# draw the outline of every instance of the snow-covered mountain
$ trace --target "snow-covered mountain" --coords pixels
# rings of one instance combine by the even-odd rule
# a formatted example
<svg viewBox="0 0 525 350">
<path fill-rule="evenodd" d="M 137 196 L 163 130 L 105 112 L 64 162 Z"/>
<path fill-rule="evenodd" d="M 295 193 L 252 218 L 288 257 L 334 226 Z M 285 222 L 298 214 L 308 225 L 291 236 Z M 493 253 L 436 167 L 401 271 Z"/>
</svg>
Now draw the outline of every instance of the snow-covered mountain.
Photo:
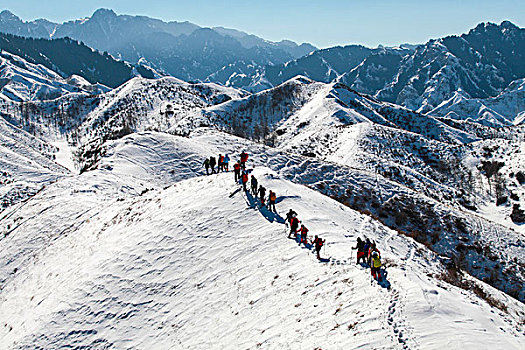
<svg viewBox="0 0 525 350">
<path fill-rule="evenodd" d="M 522 129 L 518 127 L 500 130 L 478 124 L 428 116 L 359 93 L 340 83 L 318 83 L 303 77 L 297 77 L 273 89 L 250 95 L 245 92 L 212 84 L 191 84 L 172 78 L 152 80 L 137 78 L 110 92 L 96 96 L 69 94 L 57 100 L 32 103 L 31 108 L 11 106 L 11 120 L 23 127 L 29 125 L 35 135 L 53 141 L 58 129 L 74 149 L 76 168 L 83 172 L 96 168 L 107 150 L 107 142 L 135 132 L 153 130 L 187 136 L 201 127 L 211 127 L 263 142 L 289 154 L 294 154 L 330 164 L 322 178 L 327 177 L 330 181 L 295 176 L 297 180 L 336 198 L 357 210 L 368 211 L 383 223 L 408 235 L 418 232 L 416 239 L 427 244 L 438 253 L 457 258 L 456 246 L 467 243 L 472 247 L 488 245 L 493 234 L 482 237 L 472 233 L 465 238 L 465 227 L 477 231 L 482 224 L 486 231 L 508 236 L 507 241 L 515 241 L 513 230 L 521 232 L 525 194 L 516 183 L 523 155 L 517 152 L 523 143 Z M 524 270 L 506 257 L 493 263 L 491 251 L 480 249 L 472 252 L 477 260 L 489 264 L 491 269 L 479 271 L 474 265 L 466 263 L 466 270 L 480 278 L 489 278 L 492 271 L 512 270 L 512 278 L 492 278 L 490 283 L 518 298 L 525 292 L 520 286 Z M 351 177 L 356 168 L 364 171 L 374 180 L 357 181 Z M 395 189 L 378 190 L 378 176 L 392 183 Z M 335 180 L 331 172 L 340 170 L 334 164 L 344 168 L 344 185 Z M 408 208 L 419 208 L 420 217 L 402 214 Z M 45 111 L 49 118 L 44 122 L 35 111 Z M 493 142 L 498 152 L 484 152 Z M 493 206 L 495 202 L 498 216 L 489 215 Z M 383 193 L 405 193 L 389 197 Z"/>
<path fill-rule="evenodd" d="M 492 98 L 482 99 L 469 98 L 466 94 L 461 91 L 457 91 L 451 98 L 443 102 L 427 114 L 450 118 L 458 120 L 468 120 L 490 126 L 499 127 L 512 125 L 523 124 L 525 119 L 525 79 L 520 79 L 513 82 L 501 93 L 497 96 Z"/>
<path fill-rule="evenodd" d="M 64 78 L 77 75 L 94 84 L 98 83 L 115 88 L 135 76 L 143 76 L 149 78 L 159 77 L 158 73 L 143 62 L 133 65 L 126 62 L 118 61 L 108 54 L 96 51 L 83 44 L 68 38 L 51 40 L 47 39 L 30 39 L 3 33 L 0 33 L 0 51 L 5 51 L 18 56 L 31 63 L 40 64 L 57 73 Z"/>
<path fill-rule="evenodd" d="M 83 92 L 87 94 L 98 94 L 104 92 L 109 92 L 109 88 L 99 84 L 91 84 L 81 77 L 73 75 L 67 79 L 63 78 L 55 72 L 40 64 L 35 64 L 28 62 L 20 57 L 4 51 L 0 54 L 0 98 L 6 101 L 13 101 L 22 102 L 34 100 L 38 100 L 53 99 L 74 92 Z"/>
<path fill-rule="evenodd" d="M 283 172 L 306 176 L 290 163 L 291 158 L 277 151 L 261 152 L 261 146 L 226 134 L 203 130 L 187 138 L 152 132 L 130 135 L 112 142 L 98 169 L 68 178 L 47 187 L 23 206 L 13 207 L 2 216 L 2 274 L 0 295 L 1 343 L 10 349 L 31 346 L 50 348 L 63 346 L 133 348 L 167 347 L 191 349 L 204 348 L 294 348 L 298 346 L 310 348 L 414 348 L 437 349 L 452 345 L 472 350 L 487 346 L 518 350 L 524 345 L 522 304 L 482 282 L 449 270 L 423 246 L 370 218 L 308 188 L 288 181 Z M 278 193 L 278 215 L 258 207 L 250 195 L 241 192 L 229 197 L 237 187 L 230 172 L 206 177 L 200 164 L 203 157 L 221 152 L 233 154 L 244 148 L 253 156 L 254 174 L 262 184 Z M 350 257 L 356 237 L 364 235 L 375 240 L 381 250 L 386 270 L 384 283 L 371 282 L 368 270 L 355 263 Z M 311 249 L 286 238 L 282 215 L 293 207 L 312 235 L 319 235 L 328 241 L 321 253 L 326 260 L 319 262 Z M 462 290 L 449 282 L 458 278 L 470 287 Z M 258 164 L 262 163 L 281 165 L 283 173 Z M 308 176 L 317 177 L 313 168 Z"/>
<path fill-rule="evenodd" d="M 0 13 L 0 31 L 33 37 L 69 37 L 80 40 L 97 49 L 107 51 L 116 57 L 148 67 L 156 67 L 160 71 L 187 81 L 207 81 L 257 92 L 276 86 L 298 75 L 322 82 L 341 82 L 360 92 L 424 113 L 435 112 L 440 116 L 478 121 L 496 126 L 518 123 L 523 120 L 520 105 L 524 104 L 522 94 L 513 92 L 505 97 L 498 96 L 525 78 L 525 34 L 525 30 L 505 21 L 500 24 L 482 23 L 466 34 L 431 40 L 423 45 L 401 45 L 397 47 L 372 49 L 355 45 L 317 50 L 309 44 L 298 45 L 286 40 L 276 43 L 239 31 L 222 27 L 202 28 L 187 22 L 166 22 L 142 16 L 117 15 L 112 10 L 100 9 L 88 18 L 53 25 L 44 20 L 25 22 L 8 11 Z M 461 102 L 461 106 L 449 107 Z"/>
<path fill-rule="evenodd" d="M 0 14 L 0 32 L 4 33 L 8 33 L 19 36 L 41 38 L 49 38 L 51 33 L 55 30 L 56 24 L 44 19 L 40 19 L 29 22 L 25 22 L 8 10 L 3 10 Z"/>
<path fill-rule="evenodd" d="M 406 56 L 400 64 L 400 68 L 390 84 L 377 93 L 377 97 L 401 104 L 410 108 L 426 112 L 436 107 L 443 101 L 452 97 L 454 93 L 460 89 L 469 96 L 473 98 L 482 98 L 495 97 L 507 87 L 513 80 L 525 78 L 525 30 L 506 21 L 498 25 L 490 23 L 482 23 L 468 33 L 460 36 L 451 36 L 444 38 L 430 41 L 426 44 L 417 48 L 413 54 Z"/>
<path fill-rule="evenodd" d="M 37 193 L 48 184 L 56 181 L 69 173 L 68 169 L 56 163 L 56 159 L 58 154 L 59 149 L 51 144 L 39 139 L 28 133 L 12 125 L 6 115 L 0 114 L 0 137 L 1 141 L 0 152 L 0 213 L 6 208 L 18 203 L 26 200 Z"/>
<path fill-rule="evenodd" d="M 512 93 L 503 98 L 498 95 L 512 91 L 525 77 L 525 29 L 518 27 L 505 20 L 499 25 L 483 22 L 466 34 L 431 40 L 427 44 L 406 48 L 383 48 L 373 49 L 357 46 L 336 47 L 317 51 L 307 56 L 278 65 L 272 65 L 253 72 L 251 81 L 244 87 L 256 91 L 276 86 L 297 75 L 302 75 L 317 81 L 328 82 L 339 81 L 360 92 L 373 95 L 380 100 L 395 103 L 423 113 L 429 113 L 445 103 L 444 107 L 439 109 L 439 115 L 445 115 L 444 110 L 461 99 L 466 101 L 456 108 L 450 109 L 449 117 L 468 118 L 492 125 L 508 125 L 521 120 L 522 107 L 525 102 L 521 93 Z M 241 84 L 245 84 L 249 79 L 243 79 Z M 475 107 L 482 108 L 474 114 Z"/>
<path fill-rule="evenodd" d="M 343 47 L 339 46 L 315 51 L 303 57 L 291 61 L 276 65 L 266 65 L 262 71 L 258 71 L 253 77 L 250 85 L 242 87 L 255 91 L 260 91 L 265 88 L 276 86 L 298 75 L 304 76 L 316 81 L 329 83 L 338 80 L 346 74 L 362 64 L 369 57 L 377 55 L 381 57 L 384 55 L 391 55 L 400 59 L 411 51 L 410 49 L 394 48 L 382 48 L 372 49 L 359 45 L 349 45 Z M 268 85 L 260 87 L 259 80 L 268 81 Z M 374 79 L 385 79 L 377 76 L 377 71 L 374 72 Z M 392 79 L 388 75 L 386 79 Z M 397 68 L 394 63 L 393 67 Z M 367 93 L 369 91 L 361 91 Z M 355 78 L 356 81 L 360 80 Z"/>
</svg>

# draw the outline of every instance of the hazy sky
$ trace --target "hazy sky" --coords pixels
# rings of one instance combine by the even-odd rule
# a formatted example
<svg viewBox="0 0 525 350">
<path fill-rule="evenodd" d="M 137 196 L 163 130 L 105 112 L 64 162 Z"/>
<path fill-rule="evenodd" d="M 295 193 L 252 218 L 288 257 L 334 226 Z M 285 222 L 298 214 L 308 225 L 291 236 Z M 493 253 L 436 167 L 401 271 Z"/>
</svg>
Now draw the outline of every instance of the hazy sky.
<svg viewBox="0 0 525 350">
<path fill-rule="evenodd" d="M 379 44 L 392 45 L 403 43 L 424 43 L 430 38 L 436 38 L 451 34 L 460 34 L 466 32 L 480 22 L 487 21 L 498 23 L 506 19 L 521 27 L 525 27 L 525 0 L 356 0 L 233 0 L 229 1 L 209 0 L 92 0 L 85 1 L 68 0 L 1 0 L 1 9 L 7 9 L 25 20 L 44 18 L 58 22 L 90 16 L 98 7 L 110 8 L 119 14 L 144 15 L 169 21 L 189 21 L 202 26 L 222 26 L 242 30 L 275 41 L 289 39 L 299 42 L 309 42 L 321 48 L 337 45 L 358 44 L 374 47 Z"/>
</svg>

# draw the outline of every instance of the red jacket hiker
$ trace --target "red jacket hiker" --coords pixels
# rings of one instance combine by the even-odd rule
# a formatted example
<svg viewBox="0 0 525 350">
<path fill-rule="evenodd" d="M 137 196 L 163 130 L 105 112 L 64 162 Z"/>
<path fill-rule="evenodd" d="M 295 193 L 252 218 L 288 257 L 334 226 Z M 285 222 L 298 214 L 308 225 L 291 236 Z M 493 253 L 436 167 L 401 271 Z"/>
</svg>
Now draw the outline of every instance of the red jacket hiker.
<svg viewBox="0 0 525 350">
<path fill-rule="evenodd" d="M 294 216 L 290 220 L 290 232 L 288 236 L 289 239 L 293 233 L 295 239 L 297 236 L 297 230 L 299 223 L 299 222 L 298 218 Z"/>
<path fill-rule="evenodd" d="M 237 182 L 240 178 L 240 169 L 241 167 L 239 163 L 238 162 L 234 164 L 234 181 Z"/>
<path fill-rule="evenodd" d="M 317 257 L 320 261 L 320 251 L 325 241 L 317 236 L 315 236 L 313 243 L 315 245 L 315 249 L 317 254 Z"/>
<path fill-rule="evenodd" d="M 248 154 L 244 152 L 241 155 L 241 159 L 240 157 L 241 162 L 246 162 L 248 159 Z"/>
<path fill-rule="evenodd" d="M 308 229 L 303 225 L 301 225 L 300 232 L 301 236 L 300 241 L 300 243 L 303 243 L 304 241 L 305 246 L 308 242 L 307 241 L 307 237 Z"/>
<path fill-rule="evenodd" d="M 243 151 L 240 156 L 240 161 L 242 169 L 245 169 L 245 163 L 246 163 L 248 159 L 248 155 L 247 153 Z"/>
<path fill-rule="evenodd" d="M 246 191 L 247 191 L 246 184 L 248 181 L 248 175 L 245 171 L 242 175 L 241 180 L 242 180 L 243 190 Z"/>
</svg>

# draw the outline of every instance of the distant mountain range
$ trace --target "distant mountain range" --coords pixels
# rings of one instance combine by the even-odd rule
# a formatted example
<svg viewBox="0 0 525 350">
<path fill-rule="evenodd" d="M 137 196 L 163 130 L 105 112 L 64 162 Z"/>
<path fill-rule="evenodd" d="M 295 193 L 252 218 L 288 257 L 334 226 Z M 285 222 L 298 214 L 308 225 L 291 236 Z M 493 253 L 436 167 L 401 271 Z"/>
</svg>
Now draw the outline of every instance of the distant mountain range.
<svg viewBox="0 0 525 350">
<path fill-rule="evenodd" d="M 525 30 L 505 21 L 499 25 L 488 23 L 481 23 L 467 34 L 432 40 L 423 45 L 414 47 L 386 48 L 371 49 L 355 45 L 319 50 L 305 56 L 280 65 L 269 65 L 254 75 L 248 83 L 247 89 L 258 91 L 275 86 L 299 74 L 314 80 L 324 82 L 339 81 L 360 92 L 372 95 L 381 100 L 398 104 L 423 113 L 430 113 L 446 101 L 449 101 L 447 109 L 465 112 L 459 119 L 481 120 L 488 125 L 499 126 L 522 122 L 525 109 L 523 93 L 517 92 L 525 75 Z M 458 95 L 462 95 L 463 107 L 453 108 L 451 100 Z M 465 103 L 492 106 L 481 110 L 464 107 Z M 497 97 L 504 93 L 508 98 Z M 440 108 L 441 115 L 445 108 Z M 498 116 L 502 112 L 504 117 Z"/>
<path fill-rule="evenodd" d="M 0 49 L 21 57 L 33 64 L 41 64 L 59 74 L 64 78 L 74 75 L 81 76 L 93 84 L 98 83 L 114 88 L 122 84 L 131 78 L 138 75 L 149 78 L 153 78 L 155 74 L 151 69 L 138 65 L 132 65 L 126 62 L 116 60 L 110 55 L 106 53 L 102 54 L 81 43 L 68 38 L 54 40 L 26 38 L 4 33 L 0 33 Z"/>
<path fill-rule="evenodd" d="M 212 28 L 203 28 L 188 22 L 167 22 L 143 16 L 118 15 L 111 10 L 99 9 L 90 17 L 58 24 L 43 19 L 25 22 L 7 10 L 0 13 L 0 31 L 25 37 L 55 39 L 67 37 L 81 41 L 89 46 L 102 51 L 106 51 L 116 57 L 135 63 L 146 60 L 167 74 L 186 80 L 205 80 L 209 75 L 234 62 L 240 69 L 254 64 L 259 66 L 282 63 L 316 50 L 314 46 L 307 44 L 298 45 L 288 40 L 273 42 L 237 30 L 220 27 Z"/>
</svg>

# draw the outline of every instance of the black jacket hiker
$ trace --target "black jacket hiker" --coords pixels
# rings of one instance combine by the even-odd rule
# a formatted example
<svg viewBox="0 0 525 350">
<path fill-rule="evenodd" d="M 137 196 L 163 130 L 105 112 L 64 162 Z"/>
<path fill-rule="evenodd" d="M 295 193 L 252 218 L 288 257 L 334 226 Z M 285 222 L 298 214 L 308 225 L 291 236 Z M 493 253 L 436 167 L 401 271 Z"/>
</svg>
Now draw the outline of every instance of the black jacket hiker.
<svg viewBox="0 0 525 350">
<path fill-rule="evenodd" d="M 358 236 L 356 247 L 351 248 L 353 249 L 357 249 L 357 263 L 358 265 L 360 261 L 362 258 L 363 263 L 366 263 L 365 248 L 365 242 L 359 237 Z"/>
<path fill-rule="evenodd" d="M 315 236 L 315 238 L 312 243 L 314 244 L 317 255 L 317 257 L 320 261 L 320 251 L 325 242 L 326 241 L 322 239 L 317 236 Z"/>
<path fill-rule="evenodd" d="M 266 190 L 264 186 L 260 185 L 259 189 L 258 193 L 259 192 L 261 204 L 262 205 L 264 206 L 265 202 L 265 198 Z"/>
<path fill-rule="evenodd" d="M 210 162 L 208 158 L 206 158 L 203 164 L 206 170 L 206 174 L 209 175 L 209 172 Z"/>
<path fill-rule="evenodd" d="M 216 173 L 215 172 L 216 158 L 212 156 L 210 158 L 209 164 L 212 171 L 212 174 Z"/>
<path fill-rule="evenodd" d="M 254 196 L 257 196 L 258 186 L 258 182 L 256 178 L 252 174 L 251 179 L 251 189 Z"/>
<path fill-rule="evenodd" d="M 290 209 L 288 213 L 286 215 L 286 220 L 290 225 L 291 221 L 290 223 L 292 217 L 297 216 L 297 213 L 291 209 Z"/>
</svg>

